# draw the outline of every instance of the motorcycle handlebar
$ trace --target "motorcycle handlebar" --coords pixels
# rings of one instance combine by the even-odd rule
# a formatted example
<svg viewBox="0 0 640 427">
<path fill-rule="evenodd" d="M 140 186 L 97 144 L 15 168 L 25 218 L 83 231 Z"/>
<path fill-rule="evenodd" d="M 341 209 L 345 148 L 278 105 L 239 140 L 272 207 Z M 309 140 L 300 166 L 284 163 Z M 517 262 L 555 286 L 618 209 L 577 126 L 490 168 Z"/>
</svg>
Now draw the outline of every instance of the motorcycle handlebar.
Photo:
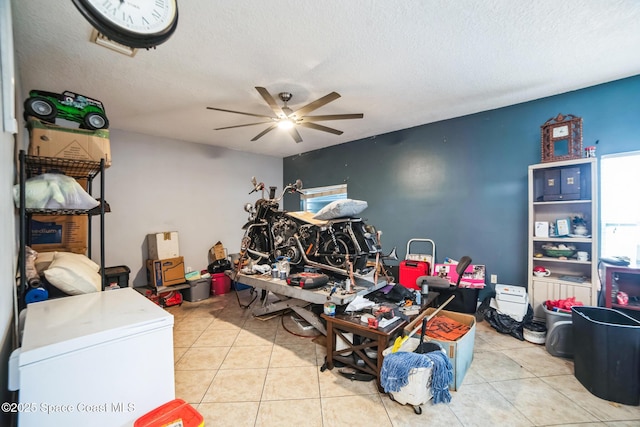
<svg viewBox="0 0 640 427">
<path fill-rule="evenodd" d="M 299 179 L 293 184 L 288 184 L 283 190 L 279 197 L 273 199 L 278 201 L 281 200 L 286 192 L 298 193 L 299 194 L 305 194 L 301 190 L 302 183 Z M 254 187 L 252 191 L 247 194 L 251 194 L 259 190 L 264 190 L 265 186 L 264 182 L 260 182 Z"/>
<path fill-rule="evenodd" d="M 247 194 L 251 194 L 260 190 L 264 189 L 264 183 L 261 182 L 254 187 L 252 191 Z"/>
</svg>

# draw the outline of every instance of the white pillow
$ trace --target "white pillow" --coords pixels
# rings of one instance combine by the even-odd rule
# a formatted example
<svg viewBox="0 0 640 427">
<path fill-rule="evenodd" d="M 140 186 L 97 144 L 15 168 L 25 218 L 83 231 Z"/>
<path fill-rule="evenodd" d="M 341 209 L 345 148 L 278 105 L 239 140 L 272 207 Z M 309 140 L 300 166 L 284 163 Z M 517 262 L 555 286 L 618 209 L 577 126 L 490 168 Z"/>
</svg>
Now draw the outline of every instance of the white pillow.
<svg viewBox="0 0 640 427">
<path fill-rule="evenodd" d="M 100 291 L 102 289 L 101 276 L 98 272 L 99 266 L 84 255 L 62 252 L 56 252 L 53 261 L 44 273 L 48 282 L 68 295 L 78 295 Z"/>
<path fill-rule="evenodd" d="M 38 252 L 35 262 L 35 267 L 39 275 L 43 275 L 46 270 L 50 267 L 50 265 L 53 261 L 56 252 Z"/>
<path fill-rule="evenodd" d="M 343 199 L 334 201 L 325 206 L 313 216 L 314 219 L 327 220 L 344 217 L 352 217 L 358 215 L 368 207 L 367 201 L 348 199 Z"/>
</svg>

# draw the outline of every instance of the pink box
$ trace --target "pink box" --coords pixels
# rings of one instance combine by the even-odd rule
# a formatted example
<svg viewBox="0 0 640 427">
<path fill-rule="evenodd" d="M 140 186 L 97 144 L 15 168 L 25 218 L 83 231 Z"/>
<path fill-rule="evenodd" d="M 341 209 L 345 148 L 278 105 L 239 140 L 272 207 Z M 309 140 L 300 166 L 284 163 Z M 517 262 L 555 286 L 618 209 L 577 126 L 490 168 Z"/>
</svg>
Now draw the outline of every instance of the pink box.
<svg viewBox="0 0 640 427">
<path fill-rule="evenodd" d="M 471 264 L 466 268 L 460 283 L 460 288 L 484 288 L 485 284 L 485 265 L 475 265 Z M 456 271 L 457 264 L 435 264 L 433 271 L 433 275 L 447 278 L 453 285 L 458 281 L 458 275 Z"/>
</svg>

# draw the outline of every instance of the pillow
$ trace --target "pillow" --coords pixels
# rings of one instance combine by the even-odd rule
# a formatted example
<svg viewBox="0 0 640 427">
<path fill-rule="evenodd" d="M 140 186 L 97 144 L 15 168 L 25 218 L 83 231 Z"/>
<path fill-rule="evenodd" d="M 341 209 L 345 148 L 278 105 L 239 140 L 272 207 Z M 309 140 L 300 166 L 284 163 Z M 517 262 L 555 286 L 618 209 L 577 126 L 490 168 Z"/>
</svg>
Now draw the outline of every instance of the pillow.
<svg viewBox="0 0 640 427">
<path fill-rule="evenodd" d="M 347 199 L 343 199 L 334 201 L 325 206 L 313 216 L 314 219 L 327 220 L 336 218 L 357 216 L 369 206 L 366 201 Z"/>
<path fill-rule="evenodd" d="M 56 252 L 38 252 L 35 262 L 35 267 L 39 275 L 43 275 L 44 273 L 50 266 L 53 261 Z"/>
<path fill-rule="evenodd" d="M 79 262 L 84 263 L 94 271 L 99 272 L 100 268 L 94 261 L 84 255 L 68 252 L 38 252 L 35 262 L 35 266 L 38 274 L 42 275 L 50 266 L 54 259 L 54 257 L 58 258 L 67 257 L 73 258 L 75 262 Z"/>
<path fill-rule="evenodd" d="M 53 261 L 44 273 L 47 280 L 54 286 L 69 295 L 78 295 L 100 291 L 102 287 L 101 276 L 98 272 L 99 266 L 84 255 L 60 252 L 56 252 Z"/>
</svg>

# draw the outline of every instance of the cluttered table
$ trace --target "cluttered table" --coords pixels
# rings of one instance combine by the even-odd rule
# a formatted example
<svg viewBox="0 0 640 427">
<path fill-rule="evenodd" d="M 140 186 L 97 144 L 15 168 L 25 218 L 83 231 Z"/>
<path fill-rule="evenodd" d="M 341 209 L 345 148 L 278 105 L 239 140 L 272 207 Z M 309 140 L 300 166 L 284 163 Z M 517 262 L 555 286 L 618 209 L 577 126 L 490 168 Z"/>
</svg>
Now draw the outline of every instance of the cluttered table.
<svg viewBox="0 0 640 427">
<path fill-rule="evenodd" d="M 327 357 L 324 368 L 332 369 L 335 362 L 339 362 L 365 374 L 374 376 L 378 381 L 378 387 L 380 388 L 379 376 L 383 360 L 383 352 L 390 344 L 391 340 L 405 331 L 412 328 L 417 322 L 409 321 L 413 318 L 419 320 L 415 315 L 410 317 L 401 317 L 392 312 L 389 316 L 374 316 L 368 313 L 337 314 L 333 316 L 321 314 L 327 325 L 327 337 L 326 341 Z M 439 294 L 431 291 L 421 304 L 419 311 L 420 313 L 428 307 L 432 306 Z M 368 320 L 372 318 L 376 320 L 374 325 Z M 341 345 L 338 348 L 338 341 Z M 344 334 L 353 334 L 348 336 Z"/>
<path fill-rule="evenodd" d="M 379 278 L 377 282 L 356 278 L 348 291 L 338 283 L 330 281 L 327 285 L 314 289 L 304 289 L 299 286 L 288 285 L 286 280 L 272 277 L 264 274 L 248 274 L 240 272 L 229 272 L 231 279 L 238 283 L 270 292 L 277 297 L 278 301 L 271 301 L 267 298 L 263 299 L 263 304 L 254 308 L 252 312 L 256 317 L 287 309 L 291 309 L 312 325 L 323 334 L 327 333 L 325 326 L 317 314 L 307 307 L 312 304 L 324 305 L 326 303 L 332 303 L 336 306 L 345 306 L 354 300 L 359 296 L 363 296 L 382 288 L 387 285 L 386 280 Z"/>
</svg>

